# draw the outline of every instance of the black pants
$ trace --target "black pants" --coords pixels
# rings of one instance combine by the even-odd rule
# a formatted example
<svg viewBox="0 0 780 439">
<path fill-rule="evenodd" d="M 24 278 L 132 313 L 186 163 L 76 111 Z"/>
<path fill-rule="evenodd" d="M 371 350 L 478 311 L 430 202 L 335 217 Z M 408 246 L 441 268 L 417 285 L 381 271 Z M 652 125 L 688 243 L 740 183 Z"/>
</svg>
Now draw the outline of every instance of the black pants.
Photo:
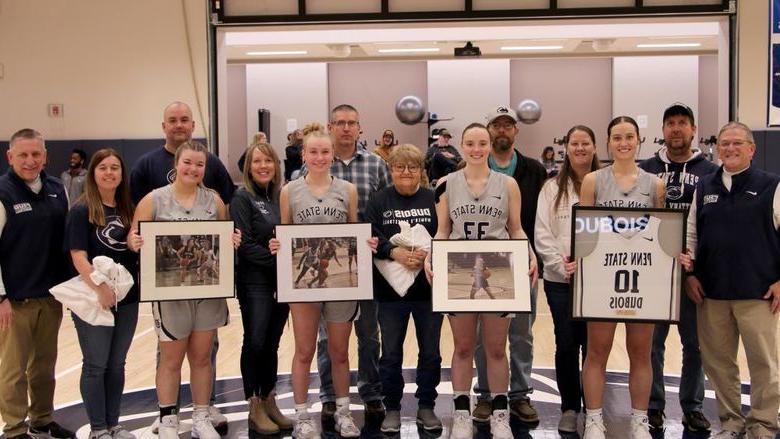
<svg viewBox="0 0 780 439">
<path fill-rule="evenodd" d="M 240 363 L 245 399 L 255 396 L 267 397 L 273 390 L 277 380 L 278 358 L 277 353 L 281 336 L 288 318 L 289 308 L 287 304 L 280 304 L 275 300 L 273 291 L 264 286 L 239 284 L 237 286 L 237 294 L 242 314 L 242 321 L 244 332 Z"/>
</svg>

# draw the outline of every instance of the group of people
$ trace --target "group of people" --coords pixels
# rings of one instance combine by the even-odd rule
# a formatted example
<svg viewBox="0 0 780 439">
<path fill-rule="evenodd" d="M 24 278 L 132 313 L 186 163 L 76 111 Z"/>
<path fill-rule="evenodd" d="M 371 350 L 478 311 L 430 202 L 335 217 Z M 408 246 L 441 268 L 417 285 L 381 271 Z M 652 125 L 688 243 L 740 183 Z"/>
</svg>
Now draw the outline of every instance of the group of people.
<svg viewBox="0 0 780 439">
<path fill-rule="evenodd" d="M 702 411 L 704 369 L 715 389 L 722 429 L 715 438 L 771 438 L 778 430 L 777 312 L 780 307 L 780 213 L 779 178 L 750 165 L 756 147 L 749 128 L 735 121 L 724 126 L 718 135 L 719 168 L 690 148 L 696 129 L 692 110 L 678 103 L 663 112 L 665 148 L 637 166 L 640 139 L 638 123 L 626 115 L 613 119 L 606 129 L 608 151 L 614 163 L 602 168 L 596 153 L 596 135 L 591 128 L 576 124 L 566 135 L 564 160 L 558 175 L 550 180 L 542 164 L 519 153 L 517 115 L 502 105 L 489 113 L 486 124 L 472 123 L 463 130 L 460 147 L 461 168 L 438 178 L 435 190 L 428 189 L 424 155 L 414 144 L 395 145 L 385 159 L 358 146 L 359 111 L 346 103 L 331 110 L 327 126 L 312 122 L 301 131 L 301 175 L 286 184 L 279 157 L 270 144 L 257 140 L 246 149 L 242 188 L 236 192 L 221 162 L 192 137 L 194 122 L 188 105 L 176 101 L 164 109 L 165 145 L 142 156 L 128 175 L 121 156 L 111 149 L 97 151 L 89 162 L 84 193 L 70 210 L 63 185 L 43 171 L 46 153 L 42 135 L 31 129 L 13 134 L 8 154 L 11 169 L 0 180 L 0 267 L 3 281 L 0 298 L 0 406 L 6 438 L 34 436 L 64 439 L 74 435 L 53 420 L 54 364 L 62 309 L 47 289 L 77 272 L 116 318 L 114 327 L 93 326 L 73 316 L 84 359 L 80 386 L 94 439 L 133 439 L 118 423 L 126 357 L 138 318 L 137 287 L 118 305 L 109 286 L 88 281 L 93 257 L 104 254 L 128 267 L 137 266 L 137 252 L 155 248 L 137 233 L 140 220 L 178 221 L 232 218 L 236 228 L 231 241 L 237 250 L 236 288 L 244 334 L 240 362 L 250 430 L 264 435 L 292 429 L 298 439 L 320 438 L 319 427 L 310 413 L 308 396 L 311 364 L 317 354 L 323 422 L 331 422 L 342 437 L 361 436 L 350 409 L 349 337 L 354 326 L 358 342 L 358 389 L 367 422 L 380 422 L 382 432 L 400 432 L 404 341 L 410 317 L 414 320 L 419 353 L 416 371 L 417 424 L 426 431 L 443 428 L 434 410 L 441 373 L 440 338 L 443 316 L 432 311 L 430 253 L 390 242 L 401 221 L 423 226 L 438 240 L 526 239 L 530 241 L 531 313 L 460 313 L 447 316 L 454 337 L 451 366 L 454 412 L 450 438 L 472 438 L 475 423 L 488 423 L 494 439 L 512 439 L 510 416 L 533 428 L 540 420 L 530 398 L 538 275 L 542 277 L 554 324 L 556 378 L 561 398 L 560 433 L 576 432 L 583 408 L 585 439 L 606 438 L 603 412 L 606 368 L 617 323 L 573 321 L 570 315 L 569 283 L 577 265 L 570 258 L 572 205 L 689 208 L 686 251 L 678 256 L 687 273 L 679 330 L 684 343 L 681 393 L 684 425 L 694 432 L 711 428 Z M 364 243 L 377 259 L 391 260 L 419 274 L 403 296 L 374 268 L 374 301 L 283 304 L 276 301 L 276 255 L 284 244 L 273 237 L 277 224 L 358 222 L 372 224 L 372 238 Z M 159 342 L 156 383 L 160 414 L 153 427 L 162 439 L 177 439 L 181 368 L 185 355 L 190 363 L 194 438 L 218 439 L 228 421 L 214 406 L 215 359 L 218 347 L 217 329 L 229 320 L 225 298 L 154 303 L 152 308 Z M 664 423 L 663 355 L 669 325 L 626 323 L 626 342 L 630 362 L 631 438 L 645 439 Z M 295 412 L 293 420 L 282 415 L 275 402 L 279 343 L 289 314 L 296 346 L 291 366 Z M 747 417 L 741 412 L 737 344 L 743 339 L 751 376 L 751 412 Z M 476 405 L 471 404 L 473 365 L 477 364 Z M 98 239 L 111 222 L 112 241 Z"/>
</svg>

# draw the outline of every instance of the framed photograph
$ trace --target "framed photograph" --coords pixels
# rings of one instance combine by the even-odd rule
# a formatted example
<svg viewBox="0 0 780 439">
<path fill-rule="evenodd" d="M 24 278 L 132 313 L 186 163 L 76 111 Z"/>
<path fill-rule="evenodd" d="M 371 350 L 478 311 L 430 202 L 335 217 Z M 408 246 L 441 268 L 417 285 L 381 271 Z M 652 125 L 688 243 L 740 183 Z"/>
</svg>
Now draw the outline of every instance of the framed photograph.
<svg viewBox="0 0 780 439">
<path fill-rule="evenodd" d="M 371 223 L 349 223 L 347 224 L 310 224 L 280 225 L 276 226 L 276 236 L 280 243 L 280 249 L 277 255 L 277 273 L 278 301 L 287 303 L 366 300 L 373 300 L 372 267 L 372 253 L 366 241 L 371 237 Z"/>
<path fill-rule="evenodd" d="M 467 312 L 518 313 L 531 312 L 529 268 L 529 248 L 527 240 L 432 240 L 433 296 L 433 312 L 462 313 Z"/>
<path fill-rule="evenodd" d="M 680 296 L 682 292 L 682 270 L 678 257 L 684 248 L 685 232 L 685 211 L 677 209 L 648 209 L 574 206 L 572 226 L 572 256 L 577 262 L 577 269 L 572 284 L 572 315 L 573 319 L 636 322 L 655 322 L 678 323 L 680 314 Z"/>
<path fill-rule="evenodd" d="M 140 302 L 222 298 L 234 297 L 234 251 L 232 243 L 232 234 L 235 226 L 232 221 L 210 221 L 142 221 L 139 225 L 139 232 L 143 238 L 144 245 L 140 253 Z"/>
</svg>

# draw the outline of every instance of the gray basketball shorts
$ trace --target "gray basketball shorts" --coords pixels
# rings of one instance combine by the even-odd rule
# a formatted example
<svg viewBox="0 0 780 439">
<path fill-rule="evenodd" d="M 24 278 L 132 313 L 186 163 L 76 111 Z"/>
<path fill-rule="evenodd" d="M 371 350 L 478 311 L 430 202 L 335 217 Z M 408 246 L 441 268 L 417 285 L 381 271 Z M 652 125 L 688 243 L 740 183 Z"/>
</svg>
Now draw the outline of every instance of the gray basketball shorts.
<svg viewBox="0 0 780 439">
<path fill-rule="evenodd" d="M 154 302 L 152 306 L 156 332 L 160 341 L 174 341 L 186 338 L 195 331 L 206 331 L 225 326 L 229 323 L 229 314 L 226 299 L 204 299 L 202 300 L 191 300 Z"/>
<path fill-rule="evenodd" d="M 327 322 L 337 323 L 348 322 L 353 322 L 359 318 L 360 311 L 359 306 L 357 301 L 342 301 L 338 302 L 324 302 L 320 303 L 322 319 Z"/>
</svg>

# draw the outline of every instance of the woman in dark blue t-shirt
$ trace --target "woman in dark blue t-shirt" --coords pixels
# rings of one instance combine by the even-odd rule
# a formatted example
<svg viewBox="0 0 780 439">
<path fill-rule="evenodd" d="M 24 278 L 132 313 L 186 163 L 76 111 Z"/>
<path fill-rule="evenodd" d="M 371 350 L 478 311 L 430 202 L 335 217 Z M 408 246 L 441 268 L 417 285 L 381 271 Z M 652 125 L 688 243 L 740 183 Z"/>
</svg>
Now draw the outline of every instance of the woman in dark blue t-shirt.
<svg viewBox="0 0 780 439">
<path fill-rule="evenodd" d="M 90 439 L 135 439 L 133 435 L 119 425 L 120 406 L 125 380 L 125 360 L 136 328 L 138 313 L 137 254 L 128 250 L 126 237 L 132 220 L 134 206 L 131 200 L 125 167 L 122 159 L 114 149 L 101 149 L 94 154 L 90 163 L 83 193 L 69 212 L 66 225 L 66 247 L 70 253 L 75 270 L 92 289 L 103 309 L 110 309 L 114 317 L 114 326 L 94 326 L 72 314 L 83 357 L 83 364 L 80 382 L 80 389 L 91 427 Z M 91 262 L 97 256 L 106 256 L 121 264 L 131 272 L 136 282 L 123 300 L 117 304 L 115 292 L 105 282 L 96 286 L 89 276 L 93 269 Z"/>
</svg>

